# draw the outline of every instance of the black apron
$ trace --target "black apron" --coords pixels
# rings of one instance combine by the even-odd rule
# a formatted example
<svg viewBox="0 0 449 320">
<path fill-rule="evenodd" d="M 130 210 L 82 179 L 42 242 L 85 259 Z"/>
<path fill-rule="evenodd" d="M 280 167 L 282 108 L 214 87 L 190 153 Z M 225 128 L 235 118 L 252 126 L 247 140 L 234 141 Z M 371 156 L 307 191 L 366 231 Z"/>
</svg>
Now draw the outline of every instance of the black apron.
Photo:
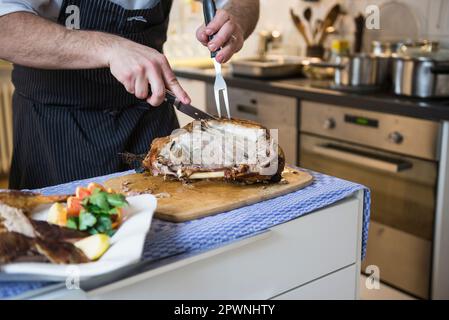
<svg viewBox="0 0 449 320">
<path fill-rule="evenodd" d="M 10 188 L 19 189 L 32 189 L 122 171 L 128 168 L 118 153 L 126 151 L 137 154 L 147 153 L 151 142 L 154 138 L 168 135 L 179 126 L 173 107 L 165 105 L 156 108 L 128 93 L 125 89 L 111 74 L 109 69 L 69 70 L 44 70 L 15 65 L 12 78 L 16 89 L 13 99 L 14 115 L 14 148 L 10 180 Z M 60 25 L 65 25 L 67 7 L 74 4 L 80 8 L 80 26 L 82 30 L 93 30 L 106 32 L 118 35 L 153 48 L 161 52 L 166 36 L 171 0 L 162 0 L 152 8 L 140 10 L 128 10 L 108 0 L 64 0 L 58 21 Z"/>
</svg>

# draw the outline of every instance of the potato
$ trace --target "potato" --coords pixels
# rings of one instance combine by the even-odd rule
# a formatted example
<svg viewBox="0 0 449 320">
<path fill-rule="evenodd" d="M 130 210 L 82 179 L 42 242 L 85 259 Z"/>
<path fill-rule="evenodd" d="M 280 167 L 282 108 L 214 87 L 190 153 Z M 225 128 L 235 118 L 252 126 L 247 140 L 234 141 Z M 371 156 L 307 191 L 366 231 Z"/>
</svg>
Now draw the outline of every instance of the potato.
<svg viewBox="0 0 449 320">
<path fill-rule="evenodd" d="M 73 244 L 78 248 L 85 254 L 88 259 L 93 260 L 97 260 L 109 249 L 110 245 L 110 239 L 107 235 L 103 234 L 97 234 L 90 236 L 79 241 Z"/>
<path fill-rule="evenodd" d="M 67 223 L 67 209 L 64 204 L 60 203 L 54 203 L 51 207 L 48 214 L 47 218 L 47 222 L 53 224 L 54 224 L 65 227 Z"/>
</svg>

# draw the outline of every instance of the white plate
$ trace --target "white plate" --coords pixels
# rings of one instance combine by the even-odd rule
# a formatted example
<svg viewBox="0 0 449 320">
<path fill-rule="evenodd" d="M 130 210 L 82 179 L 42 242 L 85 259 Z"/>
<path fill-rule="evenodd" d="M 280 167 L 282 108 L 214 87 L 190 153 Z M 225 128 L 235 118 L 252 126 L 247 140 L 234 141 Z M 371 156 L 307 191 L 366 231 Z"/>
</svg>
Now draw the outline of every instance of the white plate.
<svg viewBox="0 0 449 320">
<path fill-rule="evenodd" d="M 129 205 L 124 211 L 124 221 L 111 239 L 111 246 L 108 250 L 98 261 L 82 264 L 62 265 L 58 265 L 47 263 L 12 263 L 0 267 L 1 272 L 18 275 L 27 275 L 47 277 L 64 280 L 70 277 L 78 277 L 82 280 L 92 277 L 102 275 L 135 263 L 140 260 L 146 237 L 151 225 L 152 218 L 157 205 L 157 201 L 155 197 L 151 195 L 140 195 L 127 198 Z M 37 212 L 33 217 L 40 220 L 47 216 L 46 212 L 48 208 L 46 210 Z"/>
</svg>

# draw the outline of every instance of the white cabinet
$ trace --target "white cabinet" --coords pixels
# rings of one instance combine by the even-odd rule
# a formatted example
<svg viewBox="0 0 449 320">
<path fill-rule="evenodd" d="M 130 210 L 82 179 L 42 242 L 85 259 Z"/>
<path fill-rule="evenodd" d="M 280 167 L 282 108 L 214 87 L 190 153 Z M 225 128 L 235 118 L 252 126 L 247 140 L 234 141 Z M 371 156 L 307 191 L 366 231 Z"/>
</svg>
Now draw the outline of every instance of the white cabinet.
<svg viewBox="0 0 449 320">
<path fill-rule="evenodd" d="M 360 272 L 360 252 L 363 198 L 361 191 L 354 196 L 329 207 L 272 228 L 268 233 L 251 238 L 211 251 L 161 267 L 89 292 L 86 297 L 97 299 L 269 299 L 302 286 L 301 293 L 297 295 L 302 298 L 326 298 L 353 299 L 357 298 L 358 279 Z M 319 293 L 318 288 L 327 288 L 325 292 Z"/>
<path fill-rule="evenodd" d="M 307 284 L 294 289 L 273 298 L 273 300 L 348 300 L 353 299 L 357 295 L 356 291 L 358 280 L 356 274 L 356 265 L 351 266 L 343 269 Z"/>
</svg>

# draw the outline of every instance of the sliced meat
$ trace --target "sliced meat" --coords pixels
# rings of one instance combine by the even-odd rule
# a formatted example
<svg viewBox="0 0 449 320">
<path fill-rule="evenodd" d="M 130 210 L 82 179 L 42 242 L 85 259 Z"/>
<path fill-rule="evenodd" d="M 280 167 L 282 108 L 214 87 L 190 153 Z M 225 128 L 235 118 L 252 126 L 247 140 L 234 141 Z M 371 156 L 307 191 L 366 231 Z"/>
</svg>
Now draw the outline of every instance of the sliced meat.
<svg viewBox="0 0 449 320">
<path fill-rule="evenodd" d="M 7 190 L 5 191 L 0 191 L 0 203 L 8 205 L 15 208 L 21 209 L 28 213 L 38 206 L 44 204 L 50 204 L 56 202 L 61 202 L 66 201 L 69 196 L 67 195 L 45 196 L 40 194 L 27 191 L 11 190 Z"/>
<path fill-rule="evenodd" d="M 71 243 L 58 241 L 44 240 L 39 238 L 35 238 L 35 247 L 38 252 L 48 258 L 49 261 L 56 264 L 75 264 L 86 263 L 90 261 L 84 254 L 84 253 L 77 248 Z"/>
<path fill-rule="evenodd" d="M 76 230 L 68 228 L 58 226 L 58 225 L 51 224 L 44 221 L 31 220 L 31 224 L 33 225 L 35 231 L 39 238 L 46 239 L 50 239 L 54 241 L 65 241 L 78 240 L 89 236 L 89 233 Z"/>
<path fill-rule="evenodd" d="M 229 119 L 221 119 L 217 120 L 207 120 L 193 122 L 171 136 L 155 139 L 152 144 L 149 152 L 141 165 L 154 175 L 170 176 L 180 180 L 187 179 L 223 179 L 227 181 L 236 181 L 248 183 L 262 182 L 266 181 L 277 182 L 281 180 L 281 175 L 285 165 L 285 157 L 283 151 L 278 145 L 276 140 L 267 129 L 257 123 L 245 120 Z"/>
<path fill-rule="evenodd" d="M 35 237 L 34 227 L 32 225 L 28 217 L 24 214 L 22 210 L 4 204 L 0 204 L 0 224 L 2 229 L 5 229 L 10 232 L 14 232 L 19 233 L 28 237 L 33 238 Z"/>
<path fill-rule="evenodd" d="M 71 243 L 66 241 L 79 239 L 88 236 L 86 233 L 49 224 L 47 222 L 30 220 L 21 209 L 14 208 L 4 204 L 0 204 L 0 263 L 6 263 L 27 258 L 35 259 L 43 257 L 50 262 L 58 264 L 81 263 L 89 262 L 88 258 L 77 248 Z"/>
<path fill-rule="evenodd" d="M 0 234 L 0 264 L 8 263 L 13 261 L 19 257 L 24 256 L 30 251 L 34 244 L 33 239 L 27 237 L 21 234 L 13 232 L 4 232 Z"/>
</svg>

